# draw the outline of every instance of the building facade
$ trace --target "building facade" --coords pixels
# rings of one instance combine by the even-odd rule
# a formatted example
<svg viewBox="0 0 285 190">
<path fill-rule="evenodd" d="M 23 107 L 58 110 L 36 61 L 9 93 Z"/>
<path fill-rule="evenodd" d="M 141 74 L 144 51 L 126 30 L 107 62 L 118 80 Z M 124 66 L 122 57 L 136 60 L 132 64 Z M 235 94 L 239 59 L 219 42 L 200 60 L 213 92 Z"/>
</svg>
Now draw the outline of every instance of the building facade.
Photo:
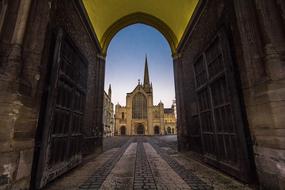
<svg viewBox="0 0 285 190">
<path fill-rule="evenodd" d="M 149 80 L 149 76 L 147 58 L 145 60 L 144 81 L 142 85 L 139 80 L 137 87 L 136 85 L 135 89 L 131 93 L 127 93 L 126 100 L 126 106 L 122 106 L 119 104 L 116 105 L 115 112 L 115 126 L 116 134 L 121 135 L 162 135 L 166 134 L 165 127 L 165 112 L 164 105 L 161 101 L 158 105 L 153 105 L 153 90 L 152 85 Z M 175 128 L 175 122 L 171 124 L 172 128 Z M 172 114 L 167 113 L 167 117 Z M 173 115 L 174 117 L 174 111 L 172 111 Z"/>
<path fill-rule="evenodd" d="M 104 137 L 107 137 L 114 136 L 114 104 L 113 104 L 111 99 L 112 95 L 111 85 L 109 85 L 108 93 L 104 92 L 103 110 L 103 117 Z"/>
<path fill-rule="evenodd" d="M 164 111 L 164 122 L 165 130 L 164 130 L 166 135 L 173 135 L 177 134 L 176 125 L 176 121 L 175 108 L 175 104 L 173 104 L 171 108 L 165 108 Z"/>
</svg>

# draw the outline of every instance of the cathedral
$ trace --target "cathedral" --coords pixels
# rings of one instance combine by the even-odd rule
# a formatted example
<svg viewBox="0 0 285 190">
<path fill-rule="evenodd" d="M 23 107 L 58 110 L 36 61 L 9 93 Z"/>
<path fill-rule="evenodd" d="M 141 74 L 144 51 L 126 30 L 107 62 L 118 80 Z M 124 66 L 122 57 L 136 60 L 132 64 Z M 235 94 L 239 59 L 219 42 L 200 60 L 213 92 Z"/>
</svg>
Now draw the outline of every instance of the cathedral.
<svg viewBox="0 0 285 190">
<path fill-rule="evenodd" d="M 131 93 L 127 93 L 126 100 L 126 106 L 122 106 L 119 104 L 116 105 L 115 110 L 115 133 L 118 135 L 160 135 L 167 134 L 164 117 L 165 113 L 164 105 L 161 101 L 158 105 L 153 105 L 153 92 L 152 83 L 150 83 L 148 67 L 147 56 L 145 59 L 144 80 L 142 84 L 139 80 L 137 85 Z M 167 129 L 171 128 L 173 132 L 172 134 L 176 133 L 176 125 L 168 125 Z M 171 108 L 173 116 L 174 116 L 174 107 Z M 169 109 L 167 109 L 167 113 L 169 114 Z"/>
</svg>

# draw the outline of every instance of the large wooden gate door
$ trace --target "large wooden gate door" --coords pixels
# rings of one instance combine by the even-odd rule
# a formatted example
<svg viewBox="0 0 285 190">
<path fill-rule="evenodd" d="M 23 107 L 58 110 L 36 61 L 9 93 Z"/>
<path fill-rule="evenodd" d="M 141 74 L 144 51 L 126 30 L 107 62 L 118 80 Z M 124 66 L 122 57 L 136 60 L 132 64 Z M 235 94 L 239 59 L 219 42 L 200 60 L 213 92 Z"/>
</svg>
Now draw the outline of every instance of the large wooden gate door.
<svg viewBox="0 0 285 190">
<path fill-rule="evenodd" d="M 41 188 L 47 183 L 76 165 L 81 161 L 81 144 L 82 140 L 81 127 L 83 124 L 83 120 L 87 83 L 87 63 L 79 51 L 74 45 L 69 37 L 67 37 L 63 31 L 59 30 L 56 41 L 54 51 L 51 75 L 49 84 L 48 97 L 45 117 L 44 122 L 44 127 L 42 143 L 38 168 L 37 181 L 36 187 Z"/>
<path fill-rule="evenodd" d="M 230 54 L 230 49 L 226 34 L 222 29 L 206 49 L 202 53 L 198 58 L 194 65 L 196 84 L 196 91 L 198 98 L 198 124 L 201 128 L 202 150 L 205 161 L 244 181 L 248 181 L 250 173 L 250 167 L 244 129 L 244 123 L 242 117 L 239 97 L 235 79 L 232 60 Z"/>
</svg>

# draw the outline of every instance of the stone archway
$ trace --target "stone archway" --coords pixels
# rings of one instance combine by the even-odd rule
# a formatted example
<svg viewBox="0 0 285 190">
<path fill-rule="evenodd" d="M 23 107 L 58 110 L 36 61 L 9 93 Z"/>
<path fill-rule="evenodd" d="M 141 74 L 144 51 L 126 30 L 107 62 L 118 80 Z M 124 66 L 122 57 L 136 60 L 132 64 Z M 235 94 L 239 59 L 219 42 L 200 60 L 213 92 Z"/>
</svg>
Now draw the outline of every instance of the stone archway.
<svg viewBox="0 0 285 190">
<path fill-rule="evenodd" d="M 123 17 L 118 20 L 109 27 L 104 34 L 100 42 L 102 45 L 103 54 L 106 54 L 109 45 L 113 37 L 122 29 L 128 26 L 133 24 L 140 23 L 148 25 L 153 27 L 160 31 L 168 42 L 170 47 L 173 54 L 175 53 L 178 42 L 177 38 L 174 33 L 168 25 L 161 20 L 157 18 L 154 16 L 144 13 L 140 12 L 137 12 Z"/>
<path fill-rule="evenodd" d="M 270 11 L 263 16 L 252 14 L 258 18 L 248 19 L 244 19 L 250 14 L 255 12 L 257 6 L 249 1 L 242 1 L 233 3 L 225 4 L 225 10 L 231 10 L 217 16 L 215 11 L 202 11 L 204 8 L 199 9 L 194 19 L 189 23 L 189 27 L 184 30 L 176 37 L 180 43 L 176 48 L 174 56 L 175 80 L 177 99 L 177 111 L 178 130 L 183 131 L 187 128 L 198 133 L 192 133 L 189 138 L 180 138 L 180 144 L 182 150 L 188 146 L 182 147 L 189 142 L 199 142 L 190 147 L 192 148 L 197 145 L 196 151 L 200 154 L 205 150 L 205 155 L 212 154 L 211 158 L 216 157 L 221 160 L 216 160 L 217 166 L 221 166 L 225 160 L 226 162 L 220 169 L 237 177 L 241 176 L 243 181 L 248 181 L 251 162 L 252 157 L 256 155 L 258 159 L 266 158 L 267 155 L 262 150 L 271 144 L 260 145 L 259 141 L 268 141 L 273 137 L 256 138 L 257 142 L 253 146 L 257 146 L 258 154 L 253 154 L 250 146 L 253 145 L 250 140 L 252 134 L 258 133 L 260 129 L 255 126 L 265 126 L 272 127 L 281 126 L 283 121 L 279 109 L 275 109 L 275 101 L 271 101 L 279 91 L 279 87 L 268 92 L 268 86 L 279 86 L 279 80 L 281 76 L 275 76 L 275 70 L 270 70 L 266 65 L 276 64 L 279 58 L 273 59 L 265 59 L 265 63 L 259 59 L 270 55 L 263 52 L 267 47 L 266 45 L 272 41 L 273 45 L 281 40 L 284 40 L 284 36 L 280 34 L 278 41 L 278 36 L 267 27 L 260 31 L 258 23 L 267 23 L 268 18 L 276 17 L 275 22 L 271 24 L 276 29 L 282 31 L 282 25 L 275 24 L 280 22 L 280 12 L 274 11 L 276 2 L 268 1 L 268 3 L 273 4 Z M 21 128 L 27 123 L 22 121 L 31 115 L 35 118 L 39 118 L 39 122 L 32 122 L 35 124 L 30 126 L 32 131 L 36 130 L 36 139 L 30 134 L 30 130 L 26 131 L 19 131 L 15 130 L 15 136 L 7 137 L 7 142 L 14 140 L 21 142 L 24 134 L 25 136 L 24 141 L 31 140 L 36 146 L 29 145 L 29 151 L 36 149 L 34 155 L 39 155 L 37 149 L 44 149 L 43 142 L 46 138 L 45 131 L 50 130 L 49 125 L 43 125 L 45 117 L 44 113 L 46 97 L 45 93 L 49 89 L 44 80 L 49 77 L 47 72 L 36 73 L 37 68 L 44 68 L 40 70 L 46 71 L 51 66 L 51 62 L 41 61 L 38 60 L 48 60 L 48 51 L 50 44 L 46 43 L 43 39 L 52 39 L 51 32 L 46 32 L 52 29 L 44 26 L 62 26 L 72 35 L 73 39 L 89 60 L 96 60 L 89 64 L 88 68 L 93 74 L 88 77 L 88 81 L 93 82 L 95 78 L 97 83 L 88 89 L 87 96 L 93 98 L 87 98 L 87 103 L 90 107 L 94 107 L 99 111 L 102 106 L 102 99 L 104 83 L 105 53 L 101 48 L 106 49 L 108 45 L 107 40 L 100 38 L 96 40 L 96 36 L 92 36 L 93 29 L 97 33 L 102 30 L 103 35 L 105 31 L 97 25 L 92 29 L 88 19 L 84 19 L 84 15 L 79 19 L 70 19 L 75 17 L 71 15 L 74 11 L 78 11 L 80 7 L 72 6 L 64 7 L 70 2 L 60 1 L 55 1 L 56 6 L 48 8 L 46 4 L 42 3 L 46 10 L 54 11 L 52 19 L 44 19 L 39 22 L 32 22 L 28 21 L 27 25 L 23 24 L 22 30 L 17 30 L 17 27 L 22 26 L 23 20 L 28 20 L 29 7 L 24 3 L 18 6 L 21 11 L 17 19 L 10 19 L 10 15 L 3 19 L 9 18 L 7 23 L 11 22 L 15 29 L 9 25 L 6 27 L 13 29 L 12 34 L 6 35 L 2 31 L 3 39 L 10 36 L 20 36 L 20 42 L 25 42 L 18 47 L 26 53 L 20 56 L 20 59 L 8 59 L 6 66 L 12 61 L 17 60 L 11 68 L 7 69 L 7 76 L 12 76 L 10 80 L 1 81 L 1 86 L 9 86 L 9 92 L 5 89 L 3 92 L 5 96 L 14 97 L 1 102 L 1 106 L 14 105 L 15 102 L 20 102 L 21 108 L 15 115 L 8 112 L 3 115 L 4 120 L 17 118 L 17 122 L 3 122 L 5 129 Z M 96 137 L 102 134 L 101 123 L 102 113 L 91 109 L 85 109 L 89 122 L 96 125 L 83 125 L 84 131 L 89 131 L 85 139 L 84 133 L 84 148 L 94 149 L 94 141 L 90 140 L 89 136 L 93 135 Z M 10 88 L 11 81 L 14 80 L 17 68 L 22 68 L 21 79 L 26 81 L 20 81 L 20 91 L 16 88 Z M 225 169 L 228 165 L 228 158 L 233 157 L 236 161 L 236 153 L 240 158 L 237 167 L 243 170 L 229 171 L 234 167 L 229 167 L 229 170 Z M 114 26 L 116 30 L 128 25 L 140 22 L 150 25 L 149 23 L 133 18 L 127 21 L 128 15 L 123 22 L 125 25 Z M 259 108 L 260 97 L 258 94 L 266 94 L 269 98 L 262 99 L 265 112 L 260 116 L 260 112 L 254 112 L 255 108 Z M 37 16 L 39 15 L 48 18 L 49 11 L 40 11 L 34 3 L 30 10 Z M 219 8 L 215 2 L 204 3 L 205 10 L 209 10 Z M 199 111 L 195 115 L 191 115 L 183 110 L 192 110 L 192 105 L 186 102 L 191 102 L 196 103 L 193 109 Z M 215 68 L 221 68 L 228 73 L 212 72 L 214 63 L 218 64 Z M 259 6 L 258 10 L 266 9 L 266 3 L 255 3 Z M 257 166 L 261 173 L 267 174 L 267 169 L 261 166 Z M 212 28 L 212 26 L 222 26 L 227 29 L 222 32 L 217 32 L 220 28 Z M 178 14 L 174 14 L 172 9 L 174 23 L 180 24 L 180 18 L 178 23 L 177 18 Z M 274 151 L 279 151 L 278 141 L 271 149 Z M 30 44 L 39 44 L 36 53 Z M 165 18 L 155 14 L 148 13 L 163 21 Z M 18 93 L 23 93 L 25 100 L 19 99 Z M 212 59 L 223 60 L 229 60 L 222 64 Z M 221 152 L 228 154 L 227 150 L 235 150 L 229 155 L 222 155 Z M 280 176 L 280 171 L 276 170 L 273 175 Z M 34 160 L 34 165 L 37 165 L 37 160 L 43 160 L 38 157 Z M 278 65 L 276 70 L 282 70 L 282 64 Z M 248 33 L 243 31 L 252 31 L 252 35 L 248 36 Z M 235 144 L 234 148 L 228 147 L 222 148 L 222 146 L 230 146 Z M 110 40 L 117 32 L 110 34 Z M 207 77 L 216 79 L 214 80 L 205 80 Z M 6 153 L 14 156 L 14 151 Z M 35 77 L 40 79 L 39 83 L 33 78 Z M 226 69 L 219 67 L 223 65 L 226 65 Z M 222 130 L 222 134 L 216 135 L 216 129 L 219 134 Z M 265 39 L 261 37 L 265 35 L 269 37 Z M 65 147 L 65 143 L 61 143 L 61 147 Z M 202 106 L 197 100 L 201 99 Z M 212 148 L 207 145 L 212 146 L 214 141 L 215 145 Z M 141 10 L 134 9 L 134 13 Z M 246 44 L 248 41 L 256 43 Z M 72 7 L 73 11 L 66 10 Z M 21 149 L 15 152 L 20 154 Z M 211 126 L 211 128 L 206 128 L 203 126 Z M 279 160 L 275 155 L 274 160 Z M 115 17 L 119 21 L 121 17 Z M 236 64 L 238 67 L 232 70 Z M 96 99 L 92 92 L 96 93 Z M 28 109 L 29 113 L 23 113 Z M 231 142 L 229 143 L 223 142 L 226 140 Z M 33 170 L 37 172 L 37 166 Z M 242 74 L 238 73 L 241 68 Z M 228 59 L 221 59 L 222 56 Z M 193 93 L 193 96 L 186 96 Z M 95 118 L 88 117 L 95 115 Z M 99 12 L 94 10 L 94 14 Z M 231 18 L 235 18 L 233 23 Z M 95 22 L 100 24 L 105 22 Z M 13 40 L 10 45 L 14 45 Z M 39 52 L 44 52 L 42 56 Z M 195 77 L 192 72 L 196 72 Z M 224 95 L 236 95 L 234 96 L 226 96 Z M 233 105 L 234 110 L 229 105 Z M 260 117 L 260 121 L 255 119 Z M 221 127 L 229 126 L 225 129 Z M 215 36 L 215 39 L 209 39 Z M 38 56 L 29 56 L 36 54 Z M 8 10 L 7 14 L 12 11 Z M 12 178 L 11 182 L 15 183 Z M 170 26 L 168 22 L 164 22 Z M 36 33 L 41 35 L 33 35 Z M 279 48 L 279 44 L 275 47 Z M 11 48 L 7 48 L 9 52 Z M 239 79 L 235 82 L 235 78 Z M 229 81 L 232 85 L 228 85 Z M 260 93 L 252 93 L 256 91 Z M 41 101 L 33 101 L 36 99 Z M 85 102 L 81 100 L 77 102 Z M 42 167 L 42 163 L 38 164 Z M 264 83 L 269 78 L 268 82 Z M 265 27 L 261 25 L 260 28 Z M 39 93 L 34 94 L 35 91 Z M 218 89 L 224 89 L 224 91 Z"/>
<path fill-rule="evenodd" d="M 160 133 L 160 127 L 159 126 L 155 126 L 154 129 L 154 133 L 155 135 L 159 135 Z"/>
<path fill-rule="evenodd" d="M 126 136 L 126 127 L 125 126 L 121 126 L 120 129 L 120 135 L 124 136 L 125 134 Z"/>
<path fill-rule="evenodd" d="M 171 127 L 167 127 L 167 134 L 171 134 Z"/>
<path fill-rule="evenodd" d="M 144 135 L 145 133 L 145 129 L 143 124 L 138 124 L 136 128 L 136 134 L 139 135 Z"/>
<path fill-rule="evenodd" d="M 185 103 L 184 94 L 196 92 L 196 96 L 204 102 L 201 106 L 198 101 L 199 111 L 198 115 L 200 120 L 199 127 L 203 130 L 196 130 L 202 132 L 199 134 L 195 134 L 195 138 L 199 137 L 200 144 L 199 149 L 204 150 L 208 153 L 215 156 L 215 162 L 220 164 L 225 158 L 226 162 L 230 162 L 243 165 L 242 169 L 238 169 L 234 171 L 228 172 L 232 175 L 236 175 L 236 173 L 246 173 L 250 175 L 248 171 L 250 165 L 246 158 L 248 153 L 246 145 L 241 148 L 244 157 L 237 160 L 235 155 L 239 151 L 231 152 L 229 156 L 225 154 L 229 154 L 226 150 L 231 149 L 235 150 L 234 146 L 237 144 L 235 136 L 241 139 L 241 144 L 245 145 L 245 134 L 242 127 L 238 128 L 240 131 L 229 130 L 234 134 L 228 134 L 223 131 L 223 135 L 230 139 L 234 143 L 224 143 L 225 140 L 216 135 L 215 128 L 204 129 L 203 125 L 210 126 L 221 126 L 225 123 L 232 122 L 233 124 L 243 126 L 239 104 L 239 98 L 236 91 L 238 89 L 235 84 L 235 80 L 229 80 L 234 78 L 234 71 L 230 69 L 232 62 L 230 53 L 231 49 L 228 41 L 230 36 L 222 29 L 214 34 L 213 32 L 214 39 L 205 39 L 205 44 L 196 44 L 194 45 L 204 50 L 196 52 L 192 49 L 193 43 L 197 41 L 192 39 L 192 47 L 184 45 L 189 42 L 190 34 L 182 40 L 180 44 L 176 44 L 177 36 L 172 37 L 172 29 L 159 18 L 153 15 L 139 12 L 134 12 L 115 21 L 103 32 L 102 38 L 99 38 L 102 49 L 102 56 L 106 57 L 106 51 L 111 40 L 118 31 L 132 24 L 141 23 L 152 26 L 160 31 L 168 41 L 172 51 L 173 57 L 177 103 L 178 108 L 177 119 L 179 124 L 179 128 L 189 127 L 193 128 L 192 123 L 188 123 L 185 118 L 187 114 L 179 110 L 186 110 Z M 183 49 L 189 49 L 197 58 L 191 62 L 193 69 L 189 68 L 183 61 L 189 62 L 188 57 L 183 54 Z M 137 126 L 136 131 L 137 135 L 143 135 L 145 131 L 143 126 Z M 182 75 L 185 69 L 193 70 L 192 75 L 197 78 L 189 78 L 191 74 L 186 76 Z M 219 117 L 226 118 L 239 118 L 235 121 L 220 121 Z M 185 88 L 183 81 L 189 81 L 194 88 Z M 172 134 L 172 126 L 167 127 L 167 134 Z M 231 93 L 236 94 L 235 99 L 225 96 Z M 215 115 L 217 108 L 222 114 L 220 115 Z M 180 143 L 182 149 L 187 140 L 184 142 Z M 211 89 L 212 96 L 210 96 L 207 89 Z M 208 117 L 218 117 L 213 121 Z M 204 114 L 204 111 L 210 109 L 209 113 Z M 249 175 L 242 178 L 246 181 Z M 221 151 L 226 155 L 218 155 Z M 220 64 L 220 59 L 226 62 Z M 212 79 L 215 79 L 215 83 L 211 83 Z M 200 82 L 195 85 L 195 80 Z M 225 117 L 228 115 L 232 115 L 232 117 Z M 216 106 L 223 106 L 221 109 Z M 230 81 L 232 85 L 227 85 Z M 210 106 L 209 102 L 214 102 Z M 222 167 L 227 167 L 226 163 Z M 193 30 L 191 28 L 186 31 Z M 206 47 L 199 47 L 202 45 Z M 218 69 L 211 69 L 216 67 Z M 202 75 L 203 80 L 200 79 Z M 221 111 L 223 109 L 228 111 Z M 235 109 L 232 113 L 233 108 Z"/>
</svg>

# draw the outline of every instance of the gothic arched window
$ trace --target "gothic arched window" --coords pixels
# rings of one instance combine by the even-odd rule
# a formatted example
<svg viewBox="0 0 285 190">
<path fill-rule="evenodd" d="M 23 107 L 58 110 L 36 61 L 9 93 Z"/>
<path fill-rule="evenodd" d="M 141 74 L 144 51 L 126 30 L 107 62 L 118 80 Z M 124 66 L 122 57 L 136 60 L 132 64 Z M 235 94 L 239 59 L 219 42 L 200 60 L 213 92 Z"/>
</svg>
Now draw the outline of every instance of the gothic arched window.
<svg viewBox="0 0 285 190">
<path fill-rule="evenodd" d="M 132 103 L 132 118 L 137 119 L 143 119 L 147 118 L 147 101 L 145 95 L 141 93 L 137 93 L 134 97 Z"/>
</svg>

